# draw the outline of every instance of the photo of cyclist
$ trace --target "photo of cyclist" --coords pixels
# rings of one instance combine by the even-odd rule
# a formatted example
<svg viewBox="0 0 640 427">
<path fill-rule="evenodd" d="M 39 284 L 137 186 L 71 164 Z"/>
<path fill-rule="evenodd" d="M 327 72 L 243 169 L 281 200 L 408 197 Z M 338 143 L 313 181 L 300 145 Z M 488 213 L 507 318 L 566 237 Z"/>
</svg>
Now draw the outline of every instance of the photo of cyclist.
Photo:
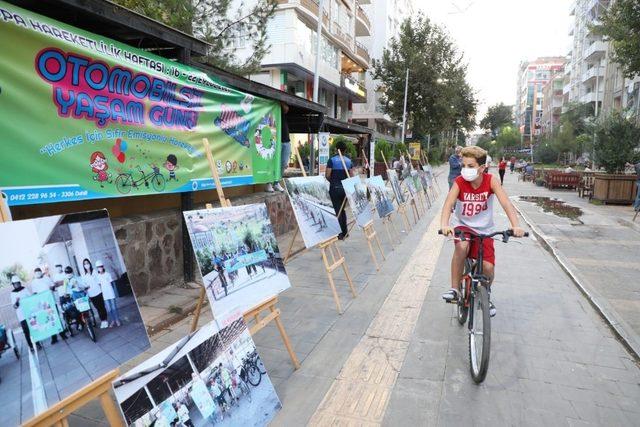
<svg viewBox="0 0 640 427">
<path fill-rule="evenodd" d="M 486 167 L 487 151 L 474 145 L 461 149 L 462 167 L 461 175 L 455 178 L 445 201 L 441 216 L 441 230 L 445 236 L 453 235 L 454 229 L 486 234 L 493 232 L 494 222 L 493 202 L 496 197 L 508 217 L 515 238 L 524 236 L 524 230 L 520 227 L 517 214 L 498 178 L 485 172 Z M 442 298 L 448 302 L 457 301 L 460 294 L 460 285 L 462 277 L 465 259 L 469 256 L 474 258 L 478 251 L 477 241 L 461 241 L 455 238 L 455 249 L 451 263 L 451 289 L 443 294 Z M 493 239 L 484 239 L 483 244 L 484 252 L 483 271 L 491 283 L 494 277 L 495 256 Z M 495 317 L 496 311 L 494 304 L 490 302 L 490 315 Z"/>
</svg>

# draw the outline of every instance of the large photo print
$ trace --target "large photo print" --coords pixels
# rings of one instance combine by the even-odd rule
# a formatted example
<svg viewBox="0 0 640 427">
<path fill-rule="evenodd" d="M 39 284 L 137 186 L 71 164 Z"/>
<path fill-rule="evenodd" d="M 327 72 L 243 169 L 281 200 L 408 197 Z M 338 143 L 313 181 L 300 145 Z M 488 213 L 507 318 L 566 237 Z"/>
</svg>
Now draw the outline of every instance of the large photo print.
<svg viewBox="0 0 640 427">
<path fill-rule="evenodd" d="M 266 205 L 262 203 L 232 207 L 189 211 L 184 213 L 188 230 L 214 316 L 219 316 L 231 311 L 245 312 L 290 287 L 289 281 L 267 211 Z"/>
<path fill-rule="evenodd" d="M 169 426 L 266 426 L 281 407 L 280 402 L 242 317 L 231 319 L 228 325 L 220 329 L 215 321 L 208 323 L 195 332 L 183 338 L 128 372 L 113 383 L 115 395 L 123 413 L 127 425 L 160 427 Z"/>
<path fill-rule="evenodd" d="M 296 219 L 306 247 L 311 248 L 320 243 L 338 235 L 341 231 L 329 193 L 329 183 L 324 177 L 318 176 L 309 176 L 311 177 L 289 178 L 285 179 L 285 184 Z"/>
<path fill-rule="evenodd" d="M 393 212 L 394 208 L 393 204 L 388 192 L 384 181 L 381 176 L 377 175 L 367 179 L 367 186 L 372 196 L 372 199 L 380 218 L 384 218 Z"/>
<path fill-rule="evenodd" d="M 21 424 L 149 348 L 149 341 L 106 210 L 53 216 L 0 224 L 0 238 L 4 243 L 0 248 L 0 366 L 0 425 L 13 426 Z"/>
<path fill-rule="evenodd" d="M 388 169 L 387 172 L 388 180 L 391 185 L 394 194 L 398 205 L 402 204 L 406 202 L 405 196 L 401 187 L 401 183 L 400 182 L 397 173 L 395 169 Z"/>
<path fill-rule="evenodd" d="M 353 213 L 356 218 L 356 222 L 359 227 L 364 227 L 373 220 L 372 215 L 371 206 L 367 196 L 367 187 L 360 177 L 356 176 L 342 180 L 342 184 L 349 204 Z"/>
</svg>

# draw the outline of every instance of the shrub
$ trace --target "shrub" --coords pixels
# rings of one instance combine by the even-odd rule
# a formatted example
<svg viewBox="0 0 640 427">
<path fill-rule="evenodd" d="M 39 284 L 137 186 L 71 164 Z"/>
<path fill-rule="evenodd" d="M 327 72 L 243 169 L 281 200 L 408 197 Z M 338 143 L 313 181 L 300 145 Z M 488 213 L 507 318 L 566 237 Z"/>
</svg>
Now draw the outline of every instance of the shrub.
<svg viewBox="0 0 640 427">
<path fill-rule="evenodd" d="M 558 156 L 558 152 L 553 144 L 548 142 L 543 142 L 534 148 L 534 157 L 535 161 L 542 163 L 553 163 L 557 161 Z"/>
<path fill-rule="evenodd" d="M 613 113 L 608 117 L 597 125 L 596 129 L 595 152 L 595 157 L 596 163 L 604 167 L 608 173 L 614 173 L 623 171 L 626 162 L 631 161 L 635 156 L 635 150 L 638 145 L 640 138 L 640 128 L 627 118 L 621 113 Z"/>
<path fill-rule="evenodd" d="M 383 162 L 384 160 L 382 154 L 384 152 L 384 158 L 388 161 L 386 162 L 391 162 L 392 158 L 393 148 L 388 141 L 384 140 L 385 139 L 381 139 L 376 141 L 375 146 L 375 162 Z"/>
<path fill-rule="evenodd" d="M 346 145 L 345 153 L 341 153 L 354 160 L 357 156 L 357 150 L 353 142 L 349 139 L 341 135 L 338 135 L 333 138 L 333 142 L 330 147 L 330 156 L 334 156 L 338 154 L 335 146 L 338 141 L 344 141 Z"/>
</svg>

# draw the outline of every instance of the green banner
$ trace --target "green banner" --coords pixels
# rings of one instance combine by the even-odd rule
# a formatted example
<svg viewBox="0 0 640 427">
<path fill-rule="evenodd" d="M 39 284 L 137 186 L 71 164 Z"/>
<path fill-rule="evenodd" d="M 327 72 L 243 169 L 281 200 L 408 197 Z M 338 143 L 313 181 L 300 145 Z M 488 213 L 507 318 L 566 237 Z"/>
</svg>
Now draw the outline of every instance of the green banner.
<svg viewBox="0 0 640 427">
<path fill-rule="evenodd" d="M 3 153 L 0 157 L 0 189 L 8 195 L 10 205 L 18 205 L 211 189 L 215 187 L 203 149 L 202 138 L 209 138 L 223 187 L 271 182 L 280 178 L 280 107 L 277 102 L 245 94 L 198 70 L 160 57 L 148 52 L 78 29 L 0 1 L 0 137 Z"/>
</svg>

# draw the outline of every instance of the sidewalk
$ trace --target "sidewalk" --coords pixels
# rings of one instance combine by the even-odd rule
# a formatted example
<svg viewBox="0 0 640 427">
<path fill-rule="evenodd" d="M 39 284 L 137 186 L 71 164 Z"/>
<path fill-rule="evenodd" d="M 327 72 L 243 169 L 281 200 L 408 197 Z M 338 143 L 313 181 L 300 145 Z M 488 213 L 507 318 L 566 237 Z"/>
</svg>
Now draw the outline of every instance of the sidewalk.
<svg viewBox="0 0 640 427">
<path fill-rule="evenodd" d="M 319 250 L 304 251 L 292 259 L 285 267 L 292 286 L 278 297 L 283 323 L 303 368 L 295 372 L 275 324 L 271 323 L 253 337 L 265 366 L 283 404 L 283 409 L 273 424 L 300 425 L 297 412 L 303 407 L 312 414 L 351 350 L 358 342 L 402 270 L 405 262 L 412 255 L 436 209 L 434 205 L 416 227 L 410 213 L 413 229 L 407 234 L 400 218 L 393 216 L 397 231 L 395 246 L 393 250 L 383 225 L 377 218 L 374 224 L 387 260 L 383 262 L 378 251 L 375 252 L 382 269 L 376 272 L 362 231 L 356 227 L 352 230 L 349 238 L 339 243 L 358 294 L 355 300 L 340 269 L 334 272 L 334 281 L 345 313 L 338 316 Z M 194 308 L 199 291 L 194 284 L 188 284 L 192 289 L 178 287 L 166 288 L 162 295 L 151 295 L 140 299 L 144 321 L 153 332 L 149 350 L 120 369 L 124 372 L 188 333 L 192 317 L 185 315 Z M 99 405 L 93 403 L 79 412 L 70 421 L 71 426 L 105 425 Z M 277 237 L 280 250 L 285 252 L 294 233 Z M 212 319 L 210 306 L 204 305 L 200 322 L 201 326 Z M 299 235 L 293 251 L 304 246 Z M 447 186 L 441 175 L 439 179 L 442 188 Z M 176 313 L 178 307 L 182 308 L 182 313 Z M 297 420 L 291 424 L 286 420 Z M 348 210 L 348 218 L 353 217 Z"/>
<path fill-rule="evenodd" d="M 517 182 L 516 175 L 507 175 L 505 186 L 510 195 L 528 195 L 557 198 L 574 208 L 579 208 L 581 212 L 572 212 L 569 218 L 561 216 L 568 208 L 554 208 L 560 215 L 544 211 L 539 204 L 514 199 L 516 206 L 547 247 L 564 266 L 590 300 L 603 314 L 636 355 L 640 355 L 640 260 L 640 223 L 632 223 L 633 211 L 630 206 L 611 206 L 596 205 L 589 203 L 587 198 L 580 199 L 575 191 L 563 190 L 548 190 L 530 183 Z"/>
</svg>

